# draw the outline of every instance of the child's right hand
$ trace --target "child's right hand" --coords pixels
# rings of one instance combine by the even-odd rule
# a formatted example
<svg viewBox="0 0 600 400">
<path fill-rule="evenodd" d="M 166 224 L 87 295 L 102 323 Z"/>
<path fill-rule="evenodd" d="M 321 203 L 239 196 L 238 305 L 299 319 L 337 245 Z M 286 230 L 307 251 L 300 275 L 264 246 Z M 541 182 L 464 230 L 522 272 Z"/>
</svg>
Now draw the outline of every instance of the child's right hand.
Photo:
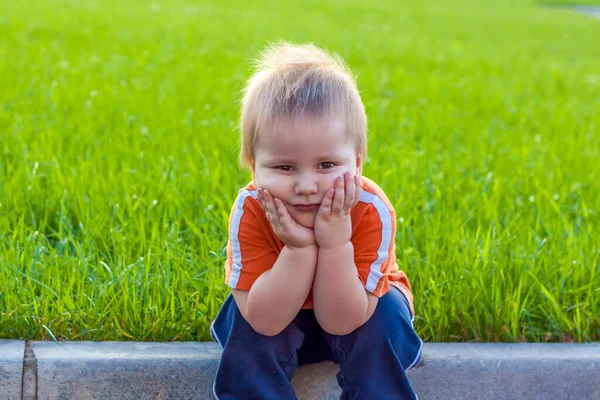
<svg viewBox="0 0 600 400">
<path fill-rule="evenodd" d="M 272 196 L 270 192 L 259 187 L 258 192 L 258 200 L 262 207 L 265 211 L 274 232 L 287 247 L 294 248 L 305 248 L 316 244 L 314 231 L 297 223 L 290 215 L 285 206 L 281 200 Z"/>
</svg>

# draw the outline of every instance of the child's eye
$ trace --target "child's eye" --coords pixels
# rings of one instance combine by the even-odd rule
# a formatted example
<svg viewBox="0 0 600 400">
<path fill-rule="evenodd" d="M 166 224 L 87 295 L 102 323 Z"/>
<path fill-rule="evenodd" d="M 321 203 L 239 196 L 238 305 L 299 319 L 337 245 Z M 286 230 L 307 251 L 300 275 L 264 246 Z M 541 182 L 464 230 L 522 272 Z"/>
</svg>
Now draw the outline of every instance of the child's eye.
<svg viewBox="0 0 600 400">
<path fill-rule="evenodd" d="M 325 162 L 321 163 L 321 168 L 324 169 L 329 169 L 334 167 L 336 165 L 332 162 Z"/>
<path fill-rule="evenodd" d="M 290 171 L 292 170 L 291 166 L 287 165 L 282 165 L 280 166 L 276 166 L 275 168 L 279 170 L 286 171 Z"/>
</svg>

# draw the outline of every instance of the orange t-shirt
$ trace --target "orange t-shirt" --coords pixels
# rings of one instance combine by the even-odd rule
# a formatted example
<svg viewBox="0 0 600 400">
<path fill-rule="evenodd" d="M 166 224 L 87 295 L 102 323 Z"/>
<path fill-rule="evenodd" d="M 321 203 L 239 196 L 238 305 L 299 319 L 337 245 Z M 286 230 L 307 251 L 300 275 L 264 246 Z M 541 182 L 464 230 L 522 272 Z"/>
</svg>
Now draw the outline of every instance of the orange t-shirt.
<svg viewBox="0 0 600 400">
<path fill-rule="evenodd" d="M 397 287 L 406 297 L 414 314 L 413 299 L 408 279 L 405 273 L 398 268 L 395 253 L 396 218 L 394 209 L 381 188 L 364 176 L 361 179 L 361 191 L 358 203 L 351 209 L 352 233 L 351 239 L 354 249 L 354 259 L 359 277 L 367 291 L 378 297 L 384 296 L 390 289 L 390 285 Z M 225 283 L 232 288 L 249 290 L 257 278 L 274 265 L 284 245 L 273 231 L 266 215 L 257 198 L 257 188 L 253 181 L 240 190 L 230 216 L 229 236 L 225 266 L 226 274 Z M 311 290 L 302 308 L 313 308 L 312 295 Z"/>
</svg>

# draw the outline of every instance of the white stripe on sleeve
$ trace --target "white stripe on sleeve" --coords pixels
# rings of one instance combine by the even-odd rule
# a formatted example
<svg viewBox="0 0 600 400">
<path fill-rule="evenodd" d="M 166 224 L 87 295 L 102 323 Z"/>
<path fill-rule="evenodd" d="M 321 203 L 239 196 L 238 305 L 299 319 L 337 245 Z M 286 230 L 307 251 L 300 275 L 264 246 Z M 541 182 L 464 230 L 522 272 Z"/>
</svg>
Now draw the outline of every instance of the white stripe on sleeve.
<svg viewBox="0 0 600 400">
<path fill-rule="evenodd" d="M 381 279 L 383 275 L 380 270 L 383 263 L 388 257 L 388 250 L 392 240 L 392 228 L 391 213 L 382 199 L 373 193 L 361 191 L 359 198 L 360 201 L 370 204 L 373 204 L 377 211 L 382 224 L 382 237 L 380 245 L 377 252 L 379 257 L 371 264 L 367 282 L 365 286 L 366 290 L 372 293 L 374 292 L 380 279 Z"/>
<path fill-rule="evenodd" d="M 244 213 L 244 209 L 243 208 L 246 198 L 250 196 L 257 199 L 257 191 L 242 190 L 237 197 L 235 204 L 235 208 L 230 229 L 231 229 L 230 236 L 233 257 L 232 270 L 228 284 L 232 288 L 236 288 L 237 286 L 242 268 L 242 258 L 239 239 L 239 230 L 242 217 Z"/>
</svg>

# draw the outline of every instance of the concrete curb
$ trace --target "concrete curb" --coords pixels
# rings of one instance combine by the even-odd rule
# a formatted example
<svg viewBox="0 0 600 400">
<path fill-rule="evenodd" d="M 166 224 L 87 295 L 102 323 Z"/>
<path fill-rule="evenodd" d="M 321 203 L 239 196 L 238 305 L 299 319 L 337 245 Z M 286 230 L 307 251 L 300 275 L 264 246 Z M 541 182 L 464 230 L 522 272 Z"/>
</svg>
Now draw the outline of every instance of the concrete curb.
<svg viewBox="0 0 600 400">
<path fill-rule="evenodd" d="M 24 342 L 15 340 L 0 340 L 0 399 L 7 399 L 14 400 L 21 399 L 23 362 L 24 358 Z"/>
<path fill-rule="evenodd" d="M 220 354 L 220 348 L 216 343 L 193 342 L 158 343 L 130 342 L 62 342 L 62 347 L 53 342 L 32 342 L 0 340 L 0 399 L 213 399 L 212 385 Z M 409 372 L 409 377 L 420 399 L 600 399 L 600 343 L 576 344 L 531 344 L 425 343 L 421 363 Z M 299 399 L 337 399 L 340 392 L 335 377 L 338 367 L 334 363 L 327 362 L 299 368 L 292 382 Z"/>
</svg>

